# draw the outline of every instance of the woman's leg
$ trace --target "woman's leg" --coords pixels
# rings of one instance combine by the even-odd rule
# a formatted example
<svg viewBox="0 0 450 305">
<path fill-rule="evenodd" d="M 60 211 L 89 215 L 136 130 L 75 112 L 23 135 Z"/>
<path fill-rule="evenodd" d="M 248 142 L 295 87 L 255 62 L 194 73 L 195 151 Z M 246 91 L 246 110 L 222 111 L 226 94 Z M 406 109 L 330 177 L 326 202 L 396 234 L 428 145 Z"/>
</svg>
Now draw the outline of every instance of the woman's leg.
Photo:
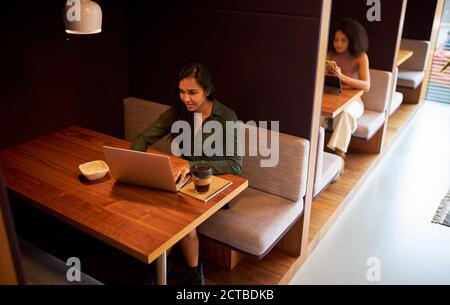
<svg viewBox="0 0 450 305">
<path fill-rule="evenodd" d="M 205 283 L 202 263 L 199 260 L 199 242 L 197 234 L 195 229 L 192 231 L 180 241 L 181 247 L 186 260 L 188 265 L 189 265 L 190 269 L 187 280 L 187 284 L 194 285 L 204 285 Z"/>
<path fill-rule="evenodd" d="M 351 137 L 353 133 L 356 129 L 356 120 L 350 113 L 343 111 L 337 118 L 337 122 L 334 127 L 334 130 L 330 139 L 327 145 L 329 148 L 335 151 L 341 151 L 346 154 Z"/>
<path fill-rule="evenodd" d="M 331 149 L 335 151 L 339 156 L 344 156 L 347 151 L 351 138 L 352 134 L 356 131 L 357 127 L 357 119 L 363 115 L 364 109 L 364 105 L 361 100 L 355 100 L 349 104 L 337 118 L 336 122 L 333 127 L 334 129 L 333 133 L 327 145 Z"/>
<path fill-rule="evenodd" d="M 190 268 L 193 268 L 198 266 L 199 254 L 199 242 L 197 234 L 195 229 L 192 231 L 181 240 L 180 243 L 186 261 Z"/>
</svg>

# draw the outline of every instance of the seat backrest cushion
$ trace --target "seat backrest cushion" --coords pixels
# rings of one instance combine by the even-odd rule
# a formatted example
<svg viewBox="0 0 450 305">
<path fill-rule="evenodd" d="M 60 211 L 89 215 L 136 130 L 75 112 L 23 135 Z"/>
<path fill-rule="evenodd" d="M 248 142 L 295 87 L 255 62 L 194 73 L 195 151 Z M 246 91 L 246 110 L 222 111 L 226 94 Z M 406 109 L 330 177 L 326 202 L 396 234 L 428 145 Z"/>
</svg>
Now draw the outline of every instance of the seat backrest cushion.
<svg viewBox="0 0 450 305">
<path fill-rule="evenodd" d="M 430 48 L 430 42 L 426 41 L 407 39 L 401 39 L 401 49 L 413 51 L 414 53 L 411 58 L 410 58 L 401 65 L 401 69 L 415 70 L 420 71 L 425 71 L 426 67 L 427 60 Z"/>
<path fill-rule="evenodd" d="M 371 86 L 369 91 L 365 93 L 362 97 L 364 103 L 365 109 L 378 112 L 384 112 L 387 108 L 391 92 L 392 78 L 392 73 L 387 71 L 372 69 L 370 69 Z"/>
<path fill-rule="evenodd" d="M 245 154 L 243 164 L 242 176 L 248 179 L 249 186 L 296 202 L 305 196 L 306 192 L 307 171 L 309 156 L 309 141 L 305 139 L 269 130 L 246 124 L 245 125 Z M 270 158 L 261 156 L 258 146 L 259 141 L 249 141 L 251 133 L 261 135 L 261 133 L 268 134 L 268 144 L 272 136 L 279 137 L 279 147 L 278 164 L 273 167 L 261 167 L 261 160 Z M 248 151 L 252 149 L 258 151 L 258 156 L 249 156 Z M 271 147 L 273 155 L 275 149 Z"/>
<path fill-rule="evenodd" d="M 124 116 L 125 136 L 125 140 L 129 141 L 133 141 L 134 139 L 163 113 L 170 108 L 170 106 L 141 99 L 137 98 L 129 97 L 124 99 Z"/>
</svg>

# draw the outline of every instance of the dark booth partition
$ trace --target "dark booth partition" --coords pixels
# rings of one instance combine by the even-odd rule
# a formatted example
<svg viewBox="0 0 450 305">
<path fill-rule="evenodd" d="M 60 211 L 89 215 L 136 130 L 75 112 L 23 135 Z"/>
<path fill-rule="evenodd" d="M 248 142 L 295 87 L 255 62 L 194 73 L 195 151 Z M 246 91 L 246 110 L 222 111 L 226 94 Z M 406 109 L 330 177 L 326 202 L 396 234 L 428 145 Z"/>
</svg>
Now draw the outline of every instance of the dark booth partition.
<svg viewBox="0 0 450 305">
<path fill-rule="evenodd" d="M 214 77 L 219 100 L 234 109 L 240 119 L 246 122 L 250 120 L 261 121 L 280 121 L 280 131 L 310 139 L 319 33 L 321 1 L 263 1 L 261 5 L 255 1 L 159 1 L 145 2 L 132 1 L 126 2 L 127 14 L 127 28 L 130 80 L 130 95 L 166 104 L 172 103 L 176 71 L 181 64 L 191 59 L 197 59 L 210 65 Z"/>
<path fill-rule="evenodd" d="M 0 148 L 4 148 L 28 139 L 50 130 L 74 123 L 119 137 L 123 136 L 123 111 L 122 102 L 124 97 L 128 96 L 128 74 L 123 1 L 96 1 L 101 5 L 104 17 L 102 33 L 93 35 L 66 35 L 63 23 L 62 12 L 65 2 L 60 0 L 42 1 L 26 1 L 8 1 L 3 4 L 0 25 L 3 31 L 0 52 L 2 72 L 0 83 Z"/>
<path fill-rule="evenodd" d="M 434 19 L 436 11 L 438 0 L 429 0 L 425 1 L 421 0 L 408 0 L 402 37 L 408 39 L 423 40 L 430 41 L 432 33 Z"/>
<path fill-rule="evenodd" d="M 369 49 L 368 54 L 371 68 L 388 71 L 392 71 L 393 66 L 396 53 L 397 40 L 401 19 L 403 0 L 399 0 L 381 1 L 381 21 L 369 21 L 367 17 L 367 12 L 371 7 L 366 4 L 366 1 L 354 0 L 333 0 L 332 9 L 332 20 L 336 18 L 345 16 L 358 20 L 365 28 L 369 37 Z"/>
<path fill-rule="evenodd" d="M 77 36 L 65 34 L 62 16 L 63 0 L 41 1 L 30 1 L 7 2 L 3 11 L 9 13 L 0 20 L 4 33 L 1 51 L 3 76 L 0 82 L 1 120 L 0 148 L 4 148 L 68 124 L 77 124 L 119 137 L 123 137 L 123 97 L 134 96 L 164 103 L 172 103 L 175 72 L 180 64 L 190 59 L 198 59 L 211 65 L 220 101 L 231 106 L 242 120 L 280 121 L 280 131 L 306 138 L 310 138 L 321 7 L 322 1 L 253 1 L 194 1 L 190 0 L 146 1 L 99 0 L 103 13 L 102 34 Z"/>
</svg>

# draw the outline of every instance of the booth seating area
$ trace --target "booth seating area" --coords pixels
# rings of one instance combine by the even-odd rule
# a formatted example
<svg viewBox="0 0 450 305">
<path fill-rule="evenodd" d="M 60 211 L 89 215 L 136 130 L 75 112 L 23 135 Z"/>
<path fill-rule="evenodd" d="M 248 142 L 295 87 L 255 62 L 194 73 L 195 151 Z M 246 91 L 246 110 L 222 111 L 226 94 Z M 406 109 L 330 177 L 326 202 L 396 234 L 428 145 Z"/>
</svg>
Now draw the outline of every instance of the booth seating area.
<svg viewBox="0 0 450 305">
<path fill-rule="evenodd" d="M 401 49 L 410 50 L 414 52 L 412 57 L 404 63 L 403 63 L 399 69 L 397 86 L 397 90 L 403 94 L 405 102 L 414 103 L 418 103 L 420 97 L 421 87 L 424 77 L 430 46 L 430 42 L 426 41 L 409 39 L 401 39 Z"/>
<path fill-rule="evenodd" d="M 199 226 L 198 231 L 203 235 L 227 245 L 240 252 L 258 259 L 263 258 L 289 230 L 301 216 L 304 206 L 304 197 L 306 193 L 306 187 L 309 146 L 309 141 L 301 138 L 279 133 L 280 149 L 279 162 L 276 167 L 261 167 L 260 160 L 264 159 L 259 156 L 253 157 L 245 156 L 243 170 L 241 175 L 249 180 L 249 188 L 231 202 L 229 210 L 221 210 Z M 262 129 L 252 126 L 245 126 L 249 129 Z M 248 137 L 245 138 L 247 148 L 249 144 Z"/>
<path fill-rule="evenodd" d="M 350 149 L 356 149 L 371 153 L 380 153 L 380 144 L 383 132 L 383 127 L 386 121 L 386 112 L 390 101 L 392 81 L 392 73 L 384 70 L 370 69 L 371 85 L 370 90 L 364 94 L 361 98 L 364 104 L 364 112 L 357 122 L 357 129 L 353 135 L 350 144 Z M 333 126 L 338 122 L 334 119 Z M 331 132 L 331 128 L 326 129 Z"/>
<path fill-rule="evenodd" d="M 279 133 L 280 152 L 278 165 L 274 167 L 261 167 L 260 160 L 265 158 L 258 156 L 244 156 L 244 167 L 241 175 L 249 180 L 249 188 L 230 203 L 230 208 L 221 210 L 201 225 L 198 229 L 199 233 L 232 249 L 256 259 L 262 259 L 274 247 L 297 221 L 302 214 L 304 206 L 304 197 L 306 193 L 306 187 L 309 146 L 309 141 L 302 138 Z M 168 106 L 135 98 L 127 98 L 124 102 L 126 139 L 131 141 L 136 135 L 153 121 L 165 110 Z M 157 143 L 153 148 L 166 151 L 169 146 L 167 141 L 161 140 L 165 144 Z M 250 133 L 262 131 L 258 127 L 243 125 Z M 234 268 L 234 264 L 226 264 L 222 262 L 216 263 Z M 245 147 L 249 148 L 250 143 L 246 135 Z"/>
<path fill-rule="evenodd" d="M 357 129 L 353 135 L 352 142 L 355 140 L 360 140 L 367 141 L 371 140 L 374 136 L 383 126 L 386 119 L 386 115 L 385 113 L 387 109 L 390 95 L 391 87 L 392 73 L 387 71 L 372 69 L 370 69 L 371 87 L 369 91 L 364 94 L 361 98 L 364 104 L 364 112 L 357 122 Z M 333 126 L 338 122 L 334 119 Z M 332 129 L 328 129 L 328 131 L 332 131 Z"/>
</svg>

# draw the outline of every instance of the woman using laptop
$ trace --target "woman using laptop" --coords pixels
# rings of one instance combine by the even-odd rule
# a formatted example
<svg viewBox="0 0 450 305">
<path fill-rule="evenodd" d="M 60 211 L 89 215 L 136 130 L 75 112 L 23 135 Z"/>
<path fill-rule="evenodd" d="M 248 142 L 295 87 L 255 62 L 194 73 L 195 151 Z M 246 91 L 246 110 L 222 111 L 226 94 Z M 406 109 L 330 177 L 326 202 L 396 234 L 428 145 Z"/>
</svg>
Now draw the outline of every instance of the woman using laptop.
<svg viewBox="0 0 450 305">
<path fill-rule="evenodd" d="M 348 88 L 361 89 L 367 91 L 370 89 L 370 83 L 369 60 L 367 55 L 368 43 L 367 33 L 361 24 L 355 20 L 348 18 L 340 18 L 332 26 L 330 37 L 329 49 L 327 59 L 336 63 L 330 71 L 339 77 L 344 88 Z M 333 133 L 327 145 L 331 149 L 338 155 L 344 158 L 352 135 L 357 130 L 357 121 L 362 115 L 364 111 L 364 105 L 361 99 L 359 98 L 349 103 L 337 117 L 333 125 Z"/>
<path fill-rule="evenodd" d="M 190 172 L 190 167 L 200 162 L 210 165 L 214 174 L 240 174 L 242 166 L 242 157 L 237 155 L 237 135 L 234 135 L 234 156 L 227 156 L 225 126 L 227 121 L 237 122 L 237 117 L 233 110 L 215 100 L 215 91 L 209 69 L 204 64 L 197 62 L 190 62 L 181 67 L 177 77 L 176 97 L 174 105 L 164 113 L 134 140 L 131 147 L 133 150 L 146 151 L 148 147 L 170 133 L 172 124 L 177 121 L 187 121 L 191 127 L 191 149 L 190 154 L 182 154 L 183 158 L 190 162 L 176 171 L 175 180 L 183 181 L 185 176 Z M 222 126 L 224 143 L 223 144 L 223 154 L 208 156 L 195 156 L 193 140 L 199 131 L 197 127 L 211 120 L 219 122 Z M 203 266 L 199 259 L 199 243 L 197 234 L 195 229 L 181 240 L 180 244 L 187 263 L 191 269 L 189 273 L 188 278 L 190 284 L 204 284 Z M 201 136 L 202 143 L 211 135 L 204 132 Z"/>
</svg>

